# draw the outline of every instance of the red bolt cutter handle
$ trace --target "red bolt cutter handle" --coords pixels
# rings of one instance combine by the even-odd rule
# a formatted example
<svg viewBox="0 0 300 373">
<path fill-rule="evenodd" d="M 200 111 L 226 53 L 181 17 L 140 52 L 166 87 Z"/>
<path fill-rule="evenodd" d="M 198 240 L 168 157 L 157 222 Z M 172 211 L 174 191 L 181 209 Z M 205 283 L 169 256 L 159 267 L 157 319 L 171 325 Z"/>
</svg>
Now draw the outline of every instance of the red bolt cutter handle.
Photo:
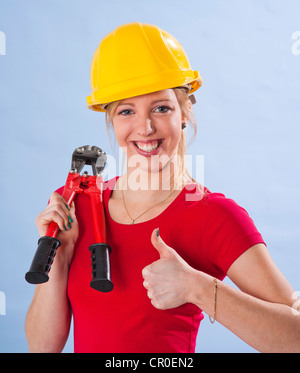
<svg viewBox="0 0 300 373">
<path fill-rule="evenodd" d="M 112 290 L 113 286 L 110 276 L 110 260 L 109 256 L 111 249 L 106 243 L 106 238 L 105 219 L 103 203 L 103 179 L 101 173 L 105 166 L 106 160 L 106 155 L 100 148 L 87 146 L 83 146 L 74 151 L 72 159 L 72 168 L 68 175 L 68 177 L 62 195 L 66 202 L 70 205 L 77 194 L 84 193 L 89 195 L 96 243 L 90 246 L 92 265 L 92 279 L 89 285 L 95 289 L 104 292 L 108 292 Z M 47 230 L 46 235 L 40 238 L 38 242 L 38 247 L 30 268 L 29 272 L 26 273 L 25 278 L 29 283 L 38 284 L 48 281 L 48 275 L 57 250 L 61 243 L 56 237 L 59 231 L 59 227 L 55 222 L 51 222 Z M 89 177 L 87 173 L 81 175 L 75 171 L 80 171 L 85 164 L 90 164 L 93 168 L 94 175 Z"/>
<path fill-rule="evenodd" d="M 63 191 L 62 196 L 69 206 L 70 206 L 74 199 L 76 195 L 77 194 L 82 192 L 82 189 L 80 188 L 81 178 L 80 174 L 72 172 L 68 173 L 68 177 Z M 55 222 L 51 222 L 46 232 L 45 236 L 51 237 L 55 238 L 57 235 L 59 231 L 59 227 L 58 226 Z"/>
</svg>

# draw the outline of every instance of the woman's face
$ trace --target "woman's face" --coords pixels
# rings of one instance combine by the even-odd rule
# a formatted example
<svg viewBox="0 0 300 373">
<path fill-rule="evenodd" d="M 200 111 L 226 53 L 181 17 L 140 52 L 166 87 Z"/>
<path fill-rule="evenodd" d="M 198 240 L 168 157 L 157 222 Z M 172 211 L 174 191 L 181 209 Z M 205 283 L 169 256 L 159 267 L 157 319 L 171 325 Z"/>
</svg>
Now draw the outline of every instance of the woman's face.
<svg viewBox="0 0 300 373">
<path fill-rule="evenodd" d="M 173 89 L 168 89 L 122 100 L 117 107 L 111 120 L 113 124 L 114 131 L 118 144 L 126 151 L 128 160 L 133 156 L 137 157 L 144 165 L 146 164 L 149 171 L 151 156 L 159 156 L 161 167 L 171 160 L 177 152 L 182 130 L 182 124 L 185 120 Z"/>
</svg>

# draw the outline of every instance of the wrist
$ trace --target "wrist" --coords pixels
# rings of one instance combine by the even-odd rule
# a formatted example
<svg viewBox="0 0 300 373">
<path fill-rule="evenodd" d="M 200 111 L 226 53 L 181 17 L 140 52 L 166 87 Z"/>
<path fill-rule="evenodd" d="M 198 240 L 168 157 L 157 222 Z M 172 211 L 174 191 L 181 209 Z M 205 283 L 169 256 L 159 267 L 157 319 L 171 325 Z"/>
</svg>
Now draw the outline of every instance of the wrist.
<svg viewBox="0 0 300 373">
<path fill-rule="evenodd" d="M 67 264 L 68 268 L 71 264 L 71 262 L 73 257 L 76 241 L 75 241 L 71 239 L 65 240 L 66 239 L 62 240 L 60 238 L 61 243 L 60 247 L 57 250 L 57 252 L 56 257 L 57 255 L 62 263 Z"/>
<path fill-rule="evenodd" d="M 69 268 L 71 263 L 72 257 L 71 257 L 69 248 L 64 245 L 61 245 L 57 250 L 57 252 L 54 258 L 51 268 L 49 272 L 49 279 L 51 278 L 59 279 L 60 282 L 63 278 L 68 278 Z"/>
<path fill-rule="evenodd" d="M 191 286 L 189 294 L 189 302 L 194 304 L 206 312 L 208 308 L 211 308 L 211 300 L 213 299 L 214 289 L 215 284 L 214 283 L 214 277 L 207 274 L 201 271 L 193 270 L 191 281 Z"/>
</svg>

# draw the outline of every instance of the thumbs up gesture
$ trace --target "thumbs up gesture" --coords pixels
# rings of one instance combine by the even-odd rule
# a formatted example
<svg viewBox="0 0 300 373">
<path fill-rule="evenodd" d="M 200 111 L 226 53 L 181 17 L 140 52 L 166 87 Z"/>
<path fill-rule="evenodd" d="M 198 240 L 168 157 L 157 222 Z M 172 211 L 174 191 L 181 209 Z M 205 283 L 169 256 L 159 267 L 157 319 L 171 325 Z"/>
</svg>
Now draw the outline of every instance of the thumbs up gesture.
<svg viewBox="0 0 300 373">
<path fill-rule="evenodd" d="M 155 229 L 152 233 L 151 238 L 151 242 L 160 255 L 160 259 L 145 267 L 142 272 L 144 280 L 143 285 L 147 290 L 147 294 L 150 299 L 153 306 L 161 310 L 177 307 L 185 303 L 189 302 L 193 285 L 193 276 L 196 271 L 185 262 L 177 253 L 177 252 L 166 244 L 159 235 L 159 230 Z"/>
</svg>

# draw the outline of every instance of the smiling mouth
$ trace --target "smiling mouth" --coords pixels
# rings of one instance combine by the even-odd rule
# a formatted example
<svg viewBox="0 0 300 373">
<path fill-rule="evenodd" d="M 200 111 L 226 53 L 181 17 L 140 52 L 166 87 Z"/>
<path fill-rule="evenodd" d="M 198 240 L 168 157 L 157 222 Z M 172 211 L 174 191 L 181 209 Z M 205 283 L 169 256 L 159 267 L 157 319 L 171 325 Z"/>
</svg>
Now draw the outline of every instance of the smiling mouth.
<svg viewBox="0 0 300 373">
<path fill-rule="evenodd" d="M 134 145 L 140 150 L 147 153 L 150 153 L 156 150 L 162 144 L 163 140 L 155 140 L 151 141 L 143 141 L 145 142 L 139 141 L 133 141 Z"/>
</svg>

